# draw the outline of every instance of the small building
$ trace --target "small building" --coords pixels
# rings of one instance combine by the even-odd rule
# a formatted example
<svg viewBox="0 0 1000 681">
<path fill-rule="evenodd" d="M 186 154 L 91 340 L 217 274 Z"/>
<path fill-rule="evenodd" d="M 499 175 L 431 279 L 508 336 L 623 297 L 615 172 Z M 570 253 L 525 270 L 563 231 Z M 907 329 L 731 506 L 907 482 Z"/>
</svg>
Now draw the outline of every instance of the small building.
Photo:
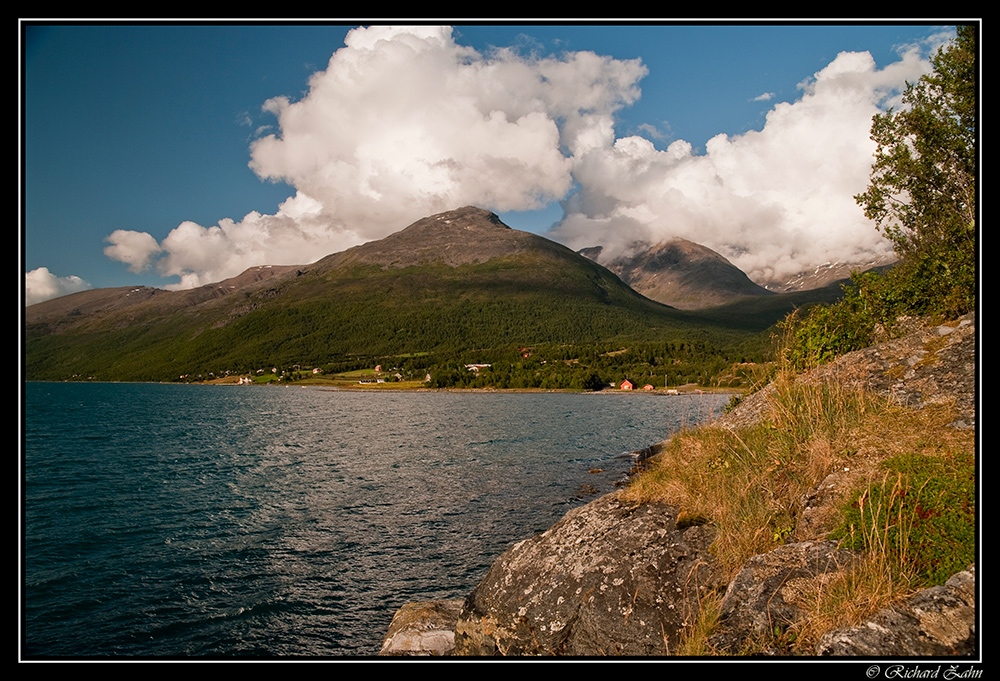
<svg viewBox="0 0 1000 681">
<path fill-rule="evenodd" d="M 634 384 L 628 379 L 626 379 L 621 382 L 620 386 L 619 386 L 621 390 L 634 390 Z"/>
<path fill-rule="evenodd" d="M 649 384 L 647 384 L 643 386 L 643 390 L 646 391 L 652 391 L 655 389 L 653 385 Z"/>
</svg>

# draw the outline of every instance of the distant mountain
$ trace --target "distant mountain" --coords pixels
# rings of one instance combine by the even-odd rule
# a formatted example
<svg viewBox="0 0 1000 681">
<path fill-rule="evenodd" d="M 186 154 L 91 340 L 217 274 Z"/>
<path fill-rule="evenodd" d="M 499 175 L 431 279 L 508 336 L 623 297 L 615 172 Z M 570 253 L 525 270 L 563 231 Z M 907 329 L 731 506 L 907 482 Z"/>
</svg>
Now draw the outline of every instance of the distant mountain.
<svg viewBox="0 0 1000 681">
<path fill-rule="evenodd" d="M 312 269 L 317 270 L 339 269 L 367 265 L 375 265 L 384 269 L 396 269 L 433 264 L 439 264 L 454 267 L 484 263 L 495 258 L 516 256 L 534 250 L 546 251 L 564 257 L 569 255 L 561 245 L 528 232 L 513 229 L 503 223 L 497 215 L 479 208 L 469 206 L 424 218 L 380 240 L 369 242 L 329 256 L 319 261 Z"/>
<path fill-rule="evenodd" d="M 581 343 L 620 338 L 659 337 L 701 327 L 678 311 L 640 296 L 607 269 L 546 238 L 508 227 L 489 211 L 468 207 L 422 219 L 389 237 L 333 254 L 307 266 L 254 268 L 223 282 L 186 291 L 167 291 L 146 287 L 90 290 L 25 307 L 25 374 L 29 380 L 95 379 L 100 380 L 173 380 L 184 374 L 276 365 L 316 365 L 349 356 L 433 352 L 549 342 Z"/>
<path fill-rule="evenodd" d="M 835 282 L 849 279 L 852 273 L 856 271 L 864 272 L 869 270 L 884 269 L 892 265 L 897 258 L 892 254 L 857 262 L 827 262 L 805 271 L 781 280 L 770 281 L 762 284 L 767 290 L 778 293 L 784 293 L 811 290 L 821 288 Z"/>
<path fill-rule="evenodd" d="M 727 274 L 735 284 L 715 284 L 715 289 L 747 293 L 739 305 L 686 311 L 657 302 L 633 290 L 609 269 L 551 240 L 506 226 L 495 214 L 471 206 L 424 218 L 388 237 L 330 255 L 310 265 L 252 268 L 231 279 L 189 290 L 169 291 L 147 287 L 125 287 L 85 291 L 25 307 L 25 379 L 35 380 L 168 381 L 209 372 L 244 372 L 263 367 L 315 366 L 367 358 L 431 353 L 451 357 L 481 349 L 549 344 L 584 345 L 694 339 L 718 348 L 740 344 L 765 330 L 797 306 L 838 295 L 833 289 L 810 295 L 761 293 L 741 280 L 723 260 L 685 243 L 652 252 L 626 272 L 639 282 L 639 274 L 684 270 L 667 266 L 673 260 L 701 263 L 702 282 L 711 279 L 705 272 Z"/>
<path fill-rule="evenodd" d="M 42 302 L 25 308 L 26 328 L 44 335 L 99 325 L 105 320 L 116 317 L 122 325 L 129 319 L 166 314 L 253 289 L 257 285 L 298 270 L 296 266 L 259 266 L 250 268 L 239 275 L 222 281 L 187 290 L 172 292 L 147 286 L 92 289 Z"/>
<path fill-rule="evenodd" d="M 639 247 L 633 255 L 617 258 L 604 264 L 634 290 L 649 298 L 680 309 L 701 309 L 725 304 L 744 297 L 774 295 L 771 291 L 754 283 L 739 269 L 718 253 L 708 248 L 681 238 L 674 238 L 654 245 Z M 600 262 L 601 246 L 582 250 L 581 254 Z"/>
</svg>

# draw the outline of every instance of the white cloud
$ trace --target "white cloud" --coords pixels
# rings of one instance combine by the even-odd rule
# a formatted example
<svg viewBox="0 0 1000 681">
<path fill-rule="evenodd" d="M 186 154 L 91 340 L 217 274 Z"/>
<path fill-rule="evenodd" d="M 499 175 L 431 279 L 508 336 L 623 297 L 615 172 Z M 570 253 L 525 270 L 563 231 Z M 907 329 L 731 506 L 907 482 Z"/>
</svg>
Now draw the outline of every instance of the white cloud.
<svg viewBox="0 0 1000 681">
<path fill-rule="evenodd" d="M 40 267 L 25 274 L 25 306 L 31 305 L 64 295 L 88 289 L 90 285 L 80 277 L 74 276 L 59 277 L 53 274 L 45 267 Z"/>
<path fill-rule="evenodd" d="M 277 96 L 263 106 L 277 117 L 279 132 L 260 138 L 252 145 L 250 167 L 263 179 L 288 182 L 298 192 L 273 215 L 249 214 L 239 221 L 224 220 L 209 228 L 185 221 L 153 248 L 150 238 L 139 241 L 134 233 L 113 235 L 107 254 L 136 268 L 150 264 L 154 255 L 161 275 L 180 277 L 179 288 L 220 280 L 257 264 L 302 264 L 367 240 L 380 238 L 426 215 L 470 204 L 502 211 L 537 209 L 566 195 L 573 186 L 572 163 L 563 150 L 605 143 L 613 134 L 612 113 L 639 97 L 637 81 L 647 72 L 639 61 L 620 61 L 583 51 L 563 58 L 525 58 L 508 49 L 485 55 L 454 43 L 450 28 L 426 26 L 396 28 L 383 26 L 352 30 L 325 70 L 312 75 L 307 96 L 296 102 Z"/>
<path fill-rule="evenodd" d="M 161 249 L 154 238 L 149 233 L 119 229 L 111 233 L 105 240 L 112 244 L 104 249 L 104 254 L 111 258 L 128 264 L 131 271 L 140 272 L 146 269 Z"/>
<path fill-rule="evenodd" d="M 866 257 L 889 248 L 851 198 L 866 187 L 873 149 L 869 136 L 871 117 L 905 81 L 918 78 L 928 66 L 914 50 L 903 53 L 899 61 L 879 71 L 868 53 L 844 53 L 803 84 L 800 100 L 775 104 L 761 130 L 734 137 L 720 135 L 707 142 L 705 154 L 694 156 L 691 145 L 680 139 L 663 151 L 641 136 L 615 138 L 614 113 L 636 100 L 646 68 L 639 60 L 623 61 L 584 52 L 544 58 L 524 57 L 507 48 L 484 54 L 454 43 L 450 27 L 378 27 L 353 29 L 323 71 L 315 73 L 302 100 L 275 97 L 263 105 L 277 120 L 277 131 L 254 141 L 249 165 L 262 179 L 286 182 L 297 190 L 272 216 L 254 213 L 207 227 L 185 221 L 158 243 L 148 234 L 123 231 L 112 233 L 106 253 L 138 270 L 154 263 L 161 274 L 179 279 L 171 288 L 184 288 L 217 281 L 259 264 L 301 264 L 387 234 L 429 214 L 473 203 L 500 212 L 540 208 L 550 201 L 564 200 L 565 217 L 550 235 L 572 247 L 603 245 L 611 255 L 638 239 L 654 241 L 678 235 L 716 249 L 758 280 L 780 277 L 826 261 Z"/>
<path fill-rule="evenodd" d="M 852 199 L 867 186 L 874 145 L 869 136 L 872 117 L 890 94 L 926 71 L 927 64 L 912 50 L 899 61 L 879 71 L 869 53 L 843 53 L 802 85 L 802 97 L 796 101 L 779 103 L 769 112 L 763 129 L 736 136 L 719 135 L 707 142 L 705 155 L 695 156 L 688 142 L 677 141 L 661 152 L 643 138 L 629 137 L 594 146 L 574 159 L 574 174 L 581 188 L 564 203 L 566 215 L 552 235 L 574 248 L 603 244 L 606 259 L 627 252 L 635 240 L 653 243 L 678 235 L 719 251 L 758 282 L 784 277 L 828 261 L 855 261 L 892 250 Z"/>
</svg>

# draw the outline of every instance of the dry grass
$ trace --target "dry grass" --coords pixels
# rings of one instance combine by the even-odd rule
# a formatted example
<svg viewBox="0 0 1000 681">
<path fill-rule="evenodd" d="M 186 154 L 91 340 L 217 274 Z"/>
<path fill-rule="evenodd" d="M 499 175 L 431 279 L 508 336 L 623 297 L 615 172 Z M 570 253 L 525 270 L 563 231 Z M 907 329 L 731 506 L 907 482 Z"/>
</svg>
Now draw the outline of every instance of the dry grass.
<svg viewBox="0 0 1000 681">
<path fill-rule="evenodd" d="M 716 655 L 717 651 L 709 642 L 709 638 L 715 629 L 720 619 L 722 598 L 721 594 L 711 592 L 702 598 L 697 618 L 686 628 L 682 636 L 678 647 L 674 654 L 678 656 L 706 657 Z"/>
<path fill-rule="evenodd" d="M 876 509 L 852 530 L 866 534 L 867 550 L 853 570 L 816 585 L 814 593 L 803 594 L 805 610 L 811 614 L 793 633 L 795 650 L 804 650 L 829 628 L 857 623 L 882 607 L 913 592 L 913 566 L 908 546 L 908 519 L 899 500 L 915 491 L 904 489 L 904 480 L 888 478 L 882 462 L 911 453 L 974 452 L 974 433 L 947 428 L 955 413 L 945 404 L 914 411 L 832 380 L 806 382 L 779 375 L 774 382 L 760 423 L 735 429 L 713 424 L 675 434 L 655 458 L 653 466 L 637 476 L 623 493 L 633 501 L 656 500 L 679 506 L 679 523 L 711 523 L 718 532 L 712 549 L 729 578 L 750 558 L 786 542 L 795 530 L 803 499 L 822 482 L 837 478 L 846 486 L 837 498 L 842 505 L 853 495 L 863 507 L 866 502 L 865 487 L 876 484 L 891 491 L 876 502 L 894 507 Z M 707 607 L 703 618 L 686 639 L 685 648 L 707 654 L 705 640 L 713 624 L 711 607 Z M 843 517 L 842 511 L 831 508 L 826 532 Z"/>
<path fill-rule="evenodd" d="M 679 506 L 682 521 L 693 522 L 710 519 L 717 530 L 716 551 L 725 568 L 735 570 L 751 556 L 783 543 L 793 528 L 800 500 L 836 466 L 844 464 L 855 452 L 859 428 L 877 413 L 882 414 L 888 405 L 859 391 L 848 391 L 830 383 L 803 385 L 779 379 L 769 400 L 767 414 L 761 423 L 736 430 L 712 425 L 677 433 L 657 456 L 656 466 L 636 477 L 624 494 L 636 501 L 658 499 Z"/>
</svg>

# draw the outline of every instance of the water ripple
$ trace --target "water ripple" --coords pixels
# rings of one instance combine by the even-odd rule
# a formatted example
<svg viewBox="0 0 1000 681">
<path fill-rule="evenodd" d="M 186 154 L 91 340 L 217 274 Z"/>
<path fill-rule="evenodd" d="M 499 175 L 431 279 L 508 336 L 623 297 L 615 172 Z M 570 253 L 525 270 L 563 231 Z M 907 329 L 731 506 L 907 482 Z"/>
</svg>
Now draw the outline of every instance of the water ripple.
<svg viewBox="0 0 1000 681">
<path fill-rule="evenodd" d="M 620 454 L 644 447 L 720 409 L 726 398 L 706 396 L 704 400 L 564 394 L 362 393 L 275 388 L 108 384 L 27 384 L 25 408 L 24 653 L 42 657 L 251 657 L 375 655 L 394 611 L 408 601 L 466 596 L 505 547 L 548 527 L 568 509 L 591 498 L 579 490 L 590 485 L 605 493 L 625 474 L 631 461 Z"/>
</svg>

